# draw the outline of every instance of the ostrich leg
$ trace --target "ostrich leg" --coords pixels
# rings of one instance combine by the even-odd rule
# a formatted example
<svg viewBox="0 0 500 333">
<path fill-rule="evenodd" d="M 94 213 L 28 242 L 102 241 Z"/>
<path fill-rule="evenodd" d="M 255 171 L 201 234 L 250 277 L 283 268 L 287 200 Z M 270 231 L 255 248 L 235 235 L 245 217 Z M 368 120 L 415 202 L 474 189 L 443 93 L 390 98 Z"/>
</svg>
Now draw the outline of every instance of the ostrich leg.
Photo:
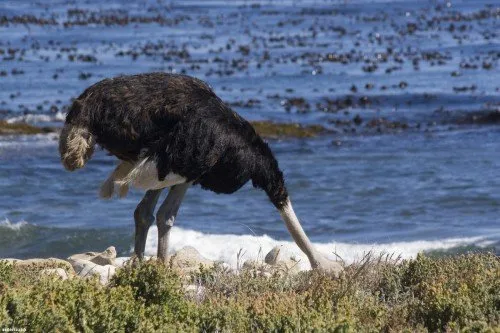
<svg viewBox="0 0 500 333">
<path fill-rule="evenodd" d="M 298 246 L 307 256 L 313 269 L 320 269 L 331 272 L 337 275 L 343 270 L 341 265 L 337 262 L 329 260 L 323 256 L 316 250 L 315 250 L 303 229 L 294 211 L 290 200 L 288 199 L 286 205 L 279 211 L 291 235 Z"/>
<path fill-rule="evenodd" d="M 153 213 L 159 197 L 163 189 L 159 189 L 157 190 L 148 190 L 141 201 L 138 205 L 134 213 L 135 225 L 135 246 L 134 251 L 136 255 L 139 259 L 143 259 L 148 230 L 154 221 Z"/>
<path fill-rule="evenodd" d="M 179 207 L 187 190 L 191 183 L 182 183 L 171 187 L 167 197 L 158 210 L 156 217 L 156 221 L 158 229 L 158 250 L 157 255 L 159 260 L 166 262 L 167 260 L 167 254 L 170 231 L 174 223 Z"/>
</svg>

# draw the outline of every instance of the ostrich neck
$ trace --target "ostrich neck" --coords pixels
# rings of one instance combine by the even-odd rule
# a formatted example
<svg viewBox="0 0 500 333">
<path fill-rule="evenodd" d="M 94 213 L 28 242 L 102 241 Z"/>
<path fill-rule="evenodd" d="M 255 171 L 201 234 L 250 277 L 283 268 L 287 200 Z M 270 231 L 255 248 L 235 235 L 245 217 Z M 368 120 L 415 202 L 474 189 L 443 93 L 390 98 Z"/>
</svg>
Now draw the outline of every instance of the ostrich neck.
<svg viewBox="0 0 500 333">
<path fill-rule="evenodd" d="M 294 240 L 298 246 L 307 256 L 313 268 L 317 266 L 318 262 L 318 258 L 316 250 L 313 247 L 310 241 L 302 227 L 293 209 L 291 202 L 288 197 L 285 204 L 280 210 L 280 214 Z"/>
</svg>

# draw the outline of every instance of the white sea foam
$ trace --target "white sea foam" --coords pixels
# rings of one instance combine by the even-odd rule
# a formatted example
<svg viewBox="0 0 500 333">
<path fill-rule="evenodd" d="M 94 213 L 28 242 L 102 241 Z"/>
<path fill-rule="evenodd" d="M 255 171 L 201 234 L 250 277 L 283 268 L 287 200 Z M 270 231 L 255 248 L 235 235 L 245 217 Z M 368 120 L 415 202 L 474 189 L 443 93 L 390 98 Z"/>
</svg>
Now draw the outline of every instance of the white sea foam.
<svg viewBox="0 0 500 333">
<path fill-rule="evenodd" d="M 5 135 L 0 137 L 0 148 L 9 147 L 21 147 L 25 146 L 34 147 L 56 145 L 58 141 L 59 133 L 45 133 L 47 134 L 25 135 Z"/>
<path fill-rule="evenodd" d="M 300 260 L 301 269 L 310 269 L 307 259 L 292 241 L 278 241 L 266 235 L 262 236 L 242 235 L 205 234 L 201 232 L 173 227 L 170 238 L 170 251 L 176 251 L 185 246 L 193 246 L 205 257 L 212 260 L 219 260 L 227 263 L 234 267 L 238 264 L 237 254 L 241 250 L 244 254 L 240 260 L 239 264 L 249 259 L 263 260 L 264 256 L 275 246 L 282 246 L 282 254 L 289 256 L 294 256 Z M 413 258 L 420 252 L 434 250 L 445 250 L 466 245 L 472 245 L 483 246 L 490 243 L 484 237 L 467 237 L 463 238 L 453 238 L 430 241 L 426 240 L 370 244 L 344 243 L 340 242 L 318 243 L 313 244 L 320 252 L 331 259 L 335 259 L 338 254 L 347 264 L 361 259 L 369 250 L 374 254 L 393 254 L 394 257 Z M 157 243 L 157 229 L 153 226 L 148 235 L 146 247 L 146 255 L 156 255 Z"/>
<path fill-rule="evenodd" d="M 16 231 L 18 231 L 23 227 L 27 225 L 29 223 L 23 220 L 18 222 L 12 223 L 9 219 L 5 219 L 2 221 L 0 221 L 0 227 L 7 228 Z"/>
<path fill-rule="evenodd" d="M 35 123 L 52 122 L 60 122 L 65 120 L 66 115 L 67 114 L 62 112 L 58 112 L 54 114 L 28 114 L 12 117 L 5 120 L 9 123 L 25 122 L 31 124 Z"/>
</svg>

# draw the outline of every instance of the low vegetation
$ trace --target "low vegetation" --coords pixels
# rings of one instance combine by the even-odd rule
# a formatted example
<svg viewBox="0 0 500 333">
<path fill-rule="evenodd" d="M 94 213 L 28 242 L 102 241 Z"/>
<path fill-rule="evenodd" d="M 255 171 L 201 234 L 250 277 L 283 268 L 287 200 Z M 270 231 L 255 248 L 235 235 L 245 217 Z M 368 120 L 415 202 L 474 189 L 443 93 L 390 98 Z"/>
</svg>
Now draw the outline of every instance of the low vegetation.
<svg viewBox="0 0 500 333">
<path fill-rule="evenodd" d="M 342 277 L 338 279 L 321 272 L 303 272 L 296 275 L 278 274 L 270 277 L 260 276 L 251 271 L 230 272 L 222 266 L 201 270 L 192 276 L 183 276 L 153 261 L 130 264 L 120 269 L 107 286 L 102 286 L 97 279 L 72 278 L 63 280 L 51 275 L 38 274 L 33 268 L 17 266 L 7 262 L 0 262 L 0 327 L 25 328 L 29 331 L 46 332 L 237 332 L 297 332 L 301 331 L 362 332 L 500 332 L 500 258 L 493 254 L 468 254 L 454 257 L 430 258 L 420 254 L 415 260 L 404 261 L 367 257 L 359 263 L 347 267 Z"/>
</svg>

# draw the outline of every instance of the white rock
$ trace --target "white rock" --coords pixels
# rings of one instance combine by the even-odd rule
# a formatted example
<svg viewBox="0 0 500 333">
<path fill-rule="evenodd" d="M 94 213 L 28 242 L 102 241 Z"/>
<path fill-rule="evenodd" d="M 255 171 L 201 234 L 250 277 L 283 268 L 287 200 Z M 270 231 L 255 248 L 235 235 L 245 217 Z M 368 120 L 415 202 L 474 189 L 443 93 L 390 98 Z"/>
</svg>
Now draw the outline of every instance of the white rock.
<svg viewBox="0 0 500 333">
<path fill-rule="evenodd" d="M 55 268 L 51 269 L 43 269 L 40 273 L 43 275 L 52 275 L 57 276 L 61 279 L 63 280 L 67 280 L 68 279 L 68 275 L 66 271 L 64 269 L 60 268 Z"/>
<path fill-rule="evenodd" d="M 114 266 L 117 267 L 122 267 L 132 258 L 128 257 L 117 257 L 114 261 Z"/>
<path fill-rule="evenodd" d="M 274 265 L 278 262 L 280 255 L 281 249 L 282 251 L 282 246 L 275 246 L 271 251 L 266 254 L 264 262 L 270 265 Z"/>
<path fill-rule="evenodd" d="M 2 261 L 7 261 L 16 265 L 17 266 L 31 266 L 35 268 L 46 269 L 57 268 L 61 268 L 66 271 L 67 275 L 72 275 L 74 274 L 72 266 L 70 263 L 64 260 L 56 258 L 37 258 L 24 260 L 9 258 L 4 259 L 0 259 Z"/>
<path fill-rule="evenodd" d="M 286 251 L 282 246 L 276 246 L 265 256 L 265 262 L 273 267 L 269 271 L 290 274 L 296 274 L 301 270 L 301 266 L 299 264 L 299 260 L 297 260 L 295 256 Z"/>
<path fill-rule="evenodd" d="M 104 251 L 100 253 L 96 252 L 89 252 L 78 254 L 73 255 L 68 258 L 68 260 L 70 263 L 75 260 L 87 260 L 99 265 L 115 265 L 114 261 L 116 257 L 116 250 L 114 246 L 110 246 Z"/>
<path fill-rule="evenodd" d="M 76 273 L 80 277 L 85 278 L 89 277 L 93 275 L 98 275 L 101 284 L 107 284 L 116 271 L 116 267 L 112 265 L 99 265 L 88 260 L 80 259 L 72 259 L 71 262 Z"/>
<path fill-rule="evenodd" d="M 193 272 L 199 269 L 200 265 L 208 268 L 214 265 L 213 261 L 203 257 L 196 249 L 190 246 L 186 246 L 175 253 L 171 258 L 172 267 L 180 270 L 185 273 Z"/>
<path fill-rule="evenodd" d="M 247 260 L 243 265 L 242 269 L 249 272 L 253 275 L 269 277 L 276 273 L 283 275 L 294 274 L 298 273 L 301 269 L 300 268 L 299 262 L 291 259 L 287 259 L 285 260 L 279 260 L 273 265 L 259 261 L 253 260 Z"/>
<path fill-rule="evenodd" d="M 86 260 L 90 261 L 92 259 L 97 256 L 98 252 L 88 252 L 84 253 L 81 253 L 72 255 L 66 259 L 69 261 L 78 260 Z"/>
</svg>

